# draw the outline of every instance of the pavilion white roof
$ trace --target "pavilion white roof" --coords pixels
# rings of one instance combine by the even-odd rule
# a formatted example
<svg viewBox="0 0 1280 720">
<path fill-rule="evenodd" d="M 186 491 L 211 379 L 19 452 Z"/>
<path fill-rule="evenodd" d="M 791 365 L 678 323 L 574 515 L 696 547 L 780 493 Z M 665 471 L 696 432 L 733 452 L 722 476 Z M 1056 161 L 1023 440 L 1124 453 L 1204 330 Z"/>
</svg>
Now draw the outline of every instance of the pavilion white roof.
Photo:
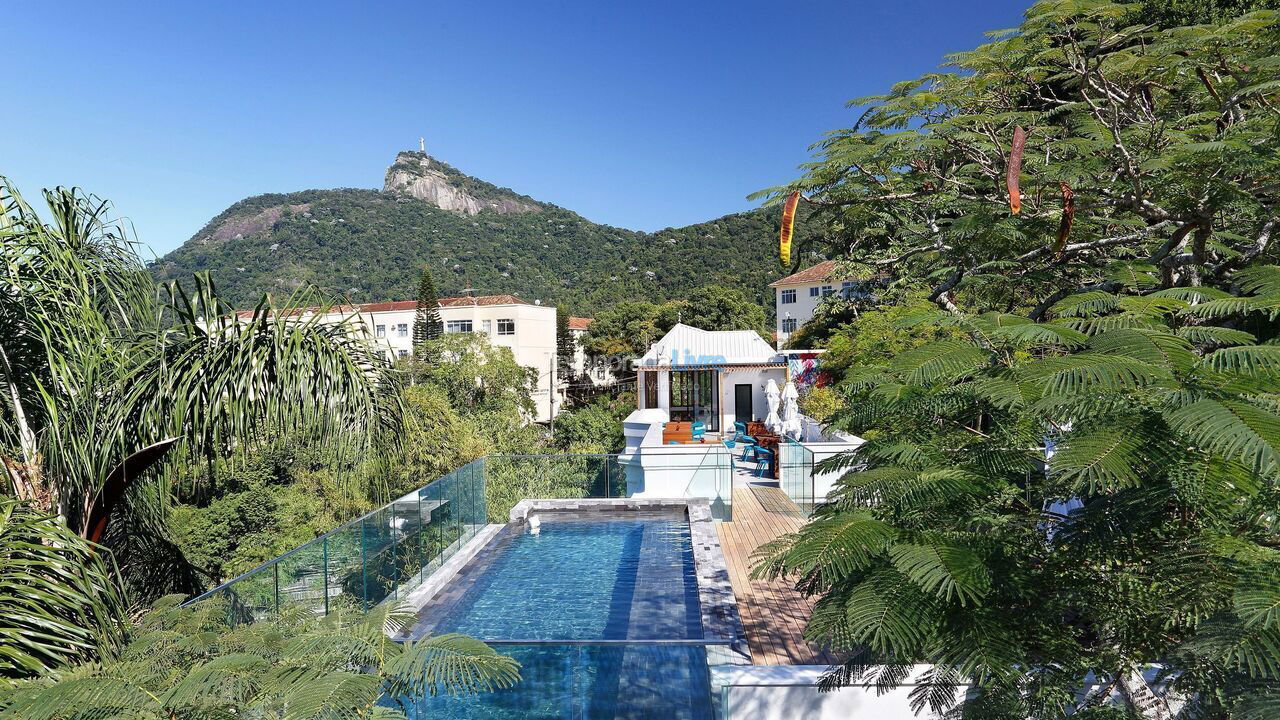
<svg viewBox="0 0 1280 720">
<path fill-rule="evenodd" d="M 709 331 L 683 324 L 677 324 L 647 351 L 637 364 L 641 367 L 669 367 L 737 365 L 785 365 L 785 359 L 754 331 Z"/>
</svg>

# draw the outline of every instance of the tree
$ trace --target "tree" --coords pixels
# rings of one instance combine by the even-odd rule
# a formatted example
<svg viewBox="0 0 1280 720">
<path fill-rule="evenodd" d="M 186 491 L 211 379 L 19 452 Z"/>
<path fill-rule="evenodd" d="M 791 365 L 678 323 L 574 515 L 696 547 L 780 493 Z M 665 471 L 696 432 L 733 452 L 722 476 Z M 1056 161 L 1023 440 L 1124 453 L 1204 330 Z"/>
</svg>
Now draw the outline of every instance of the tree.
<svg viewBox="0 0 1280 720">
<path fill-rule="evenodd" d="M 601 396 L 586 404 L 561 414 L 557 419 L 554 440 L 555 446 L 565 453 L 616 453 L 622 450 L 625 442 L 622 423 L 623 419 L 636 408 L 634 394 L 626 393 L 617 397 Z"/>
<path fill-rule="evenodd" d="M 900 283 L 927 283 L 930 299 L 945 307 L 1024 312 L 1037 319 L 1057 300 L 1084 288 L 1116 292 L 1126 277 L 1155 268 L 1157 288 L 1214 283 L 1273 250 L 1277 224 L 1274 179 L 1280 170 L 1274 128 L 1280 108 L 1275 78 L 1280 36 L 1274 12 L 1260 12 L 1196 27 L 1160 27 L 1132 15 L 1142 8 L 1093 0 L 1036 3 L 1017 32 L 950 59 L 951 70 L 895 85 L 888 93 L 854 102 L 868 106 L 854 126 L 831 134 L 819 144 L 819 156 L 801 181 L 761 195 L 777 197 L 792 190 L 806 191 L 851 261 Z"/>
<path fill-rule="evenodd" d="M 124 637 L 125 602 L 110 564 L 110 558 L 47 513 L 39 511 L 29 503 L 0 496 L 0 579 L 9 590 L 0 595 L 0 614 L 5 628 L 0 633 L 0 677 L 11 679 L 40 675 L 47 668 L 100 657 L 112 657 L 119 649 Z"/>
<path fill-rule="evenodd" d="M 117 659 L 76 669 L 62 676 L 32 680 L 19 684 L 6 695 L 0 715 L 11 720 L 58 720 L 88 717 L 153 717 L 207 719 L 235 717 L 352 717 L 405 718 L 402 699 L 445 693 L 465 694 L 509 687 L 519 680 L 518 663 L 476 640 L 461 635 L 445 635 L 401 643 L 388 637 L 416 621 L 412 614 L 380 608 L 368 613 L 339 609 L 319 618 L 300 608 L 286 608 L 275 618 L 231 628 L 227 622 L 230 610 L 223 601 L 207 601 L 187 610 L 176 607 L 181 597 L 170 597 L 143 617 L 135 635 Z"/>
<path fill-rule="evenodd" d="M 413 343 L 415 348 L 438 338 L 443 332 L 443 327 L 439 309 L 439 300 L 429 266 L 424 265 L 421 272 L 417 294 L 417 306 L 414 323 L 413 334 Z"/>
<path fill-rule="evenodd" d="M 518 365 L 510 348 L 493 344 L 483 336 L 475 333 L 448 333 L 427 344 L 427 354 L 439 360 L 429 365 L 414 361 L 410 370 L 415 380 L 436 386 L 444 392 L 451 407 L 471 413 L 492 412 L 505 413 L 516 418 L 532 417 L 535 409 L 531 397 L 531 392 L 537 377 L 537 370 Z"/>
<path fill-rule="evenodd" d="M 1280 298 L 1274 186 L 1278 163 L 1276 58 L 1280 43 L 1276 12 L 1260 12 L 1196 27 L 1171 27 L 1155 8 L 1084 0 L 1037 3 L 1017 31 L 953 60 L 954 72 L 929 75 L 873 99 L 857 125 L 822 142 L 820 159 L 794 188 L 807 191 L 852 263 L 889 278 L 891 295 L 923 285 L 940 311 L 895 319 L 907 347 L 887 360 L 845 358 L 844 401 L 833 422 L 868 442 L 829 466 L 849 470 L 803 530 L 763 550 L 760 574 L 791 578 L 818 600 L 807 635 L 851 655 L 827 680 L 838 685 L 871 672 L 882 685 L 899 685 L 914 661 L 933 664 L 913 696 L 918 708 L 949 706 L 959 683 L 971 686 L 956 713 L 967 718 L 1051 718 L 1098 713 L 1114 689 L 1124 698 L 1129 716 L 1171 718 L 1173 709 L 1140 672 L 1155 665 L 1196 717 L 1271 718 L 1280 708 L 1280 584 L 1280 531 L 1272 510 L 1280 496 L 1280 368 L 1276 321 Z M 920 328 L 944 328 L 947 334 L 917 347 Z M 1089 674 L 1101 684 L 1097 692 L 1079 696 Z"/>
<path fill-rule="evenodd" d="M 658 305 L 644 301 L 624 301 L 596 314 L 584 340 L 584 345 L 589 354 L 596 356 L 622 355 L 633 357 L 642 355 L 650 345 L 673 327 L 679 320 L 682 304 L 675 302 Z"/>
<path fill-rule="evenodd" d="M 577 347 L 576 342 L 569 329 L 569 315 L 564 306 L 556 306 L 556 329 L 557 375 L 560 382 L 570 382 L 573 378 L 573 365 Z"/>
<path fill-rule="evenodd" d="M 334 442 L 366 443 L 380 423 L 395 423 L 396 409 L 382 360 L 349 323 L 323 324 L 316 318 L 302 318 L 264 298 L 252 312 L 240 315 L 220 300 L 209 276 L 197 276 L 193 295 L 176 286 L 156 287 L 145 273 L 122 229 L 107 220 L 108 204 L 70 189 L 45 192 L 53 222 L 45 225 L 12 186 L 0 179 L 3 270 L 0 274 L 0 384 L 5 399 L 0 407 L 0 443 L 17 450 L 17 457 L 1 457 L 14 494 L 56 514 L 86 539 L 101 540 L 113 513 L 130 497 L 142 506 L 163 509 L 167 496 L 154 480 L 166 456 L 212 457 L 255 439 L 264 428 L 301 430 Z M 295 306 L 309 299 L 304 293 L 292 299 Z"/>
<path fill-rule="evenodd" d="M 0 464 L 11 495 L 54 517 L 81 537 L 119 549 L 158 545 L 171 496 L 167 482 L 182 459 L 207 461 L 256 443 L 270 431 L 295 433 L 332 448 L 367 449 L 379 428 L 394 427 L 399 414 L 394 380 L 383 361 L 351 323 L 324 324 L 291 309 L 311 299 L 302 292 L 281 308 L 265 297 L 253 311 L 240 314 L 221 301 L 208 275 L 197 276 L 192 294 L 174 285 L 157 287 L 144 270 L 122 228 L 109 221 L 106 202 L 63 187 L 45 193 L 51 222 L 46 224 L 7 181 L 0 179 L 0 408 Z M 146 577 L 157 565 L 125 564 L 126 579 Z M 73 634 L 62 642 L 80 642 Z"/>
<path fill-rule="evenodd" d="M 705 330 L 754 330 L 767 339 L 771 337 L 771 331 L 767 326 L 765 309 L 749 299 L 742 290 L 721 285 L 706 285 L 693 292 L 689 300 L 685 302 L 681 310 L 681 322 Z"/>
<path fill-rule="evenodd" d="M 1105 699 L 1105 692 L 1080 702 L 1076 694 L 1089 672 L 1121 693 L 1143 717 L 1173 717 L 1164 701 L 1156 698 L 1139 672 L 1150 663 L 1163 663 L 1175 686 L 1207 717 L 1276 705 L 1279 674 L 1280 530 L 1270 509 L 1280 497 L 1280 349 L 1238 329 L 1247 315 L 1262 313 L 1274 323 L 1280 291 L 1280 266 L 1238 272 L 1232 279 L 1256 294 L 1238 297 L 1207 288 L 1177 288 L 1116 296 L 1097 291 L 1068 297 L 1052 306 L 1047 323 L 998 313 L 961 317 L 933 311 L 915 321 L 946 324 L 965 334 L 903 351 L 886 363 L 851 369 L 837 424 L 869 440 L 836 466 L 865 463 L 867 470 L 845 473 L 833 497 L 802 530 L 766 549 L 763 575 L 796 577 L 799 588 L 820 597 L 808 627 L 809 638 L 856 655 L 830 678 L 847 683 L 878 660 L 880 682 L 896 685 L 914 661 L 936 666 L 912 695 L 918 707 L 948 705 L 958 683 L 972 684 L 964 717 L 1054 718 Z"/>
</svg>

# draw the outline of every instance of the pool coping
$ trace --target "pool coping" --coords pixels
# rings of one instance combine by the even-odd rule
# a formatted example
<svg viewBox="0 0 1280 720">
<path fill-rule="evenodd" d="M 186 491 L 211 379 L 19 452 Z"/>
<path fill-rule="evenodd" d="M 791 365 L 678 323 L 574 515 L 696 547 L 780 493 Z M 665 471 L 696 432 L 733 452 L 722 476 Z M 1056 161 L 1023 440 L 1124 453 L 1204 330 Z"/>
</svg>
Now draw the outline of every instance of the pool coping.
<svg viewBox="0 0 1280 720">
<path fill-rule="evenodd" d="M 685 511 L 689 523 L 704 639 L 721 644 L 707 644 L 709 665 L 751 665 L 751 658 L 724 556 L 715 527 L 709 500 L 702 498 L 620 498 L 600 499 L 580 498 L 575 499 L 525 499 L 516 504 L 509 513 L 509 524 L 527 523 L 530 515 L 542 512 L 596 510 L 619 512 L 668 509 Z"/>
</svg>

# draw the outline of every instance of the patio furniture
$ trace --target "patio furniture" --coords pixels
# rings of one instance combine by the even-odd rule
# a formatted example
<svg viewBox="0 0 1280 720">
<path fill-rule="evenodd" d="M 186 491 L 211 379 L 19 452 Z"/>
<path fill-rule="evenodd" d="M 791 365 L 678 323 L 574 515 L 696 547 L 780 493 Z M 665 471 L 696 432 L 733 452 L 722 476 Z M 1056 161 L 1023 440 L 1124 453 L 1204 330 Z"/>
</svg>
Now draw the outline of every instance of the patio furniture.
<svg viewBox="0 0 1280 720">
<path fill-rule="evenodd" d="M 673 421 L 665 424 L 663 428 L 662 438 L 664 444 L 687 444 L 701 442 L 700 438 L 695 438 L 691 422 Z"/>
<path fill-rule="evenodd" d="M 755 471 L 756 477 L 765 477 L 766 471 L 769 477 L 773 477 L 774 460 L 774 452 L 761 447 L 755 447 L 755 453 L 757 464 Z"/>
<path fill-rule="evenodd" d="M 702 442 L 705 434 L 705 424 L 699 421 L 694 421 L 691 426 L 692 439 L 697 442 Z"/>
</svg>

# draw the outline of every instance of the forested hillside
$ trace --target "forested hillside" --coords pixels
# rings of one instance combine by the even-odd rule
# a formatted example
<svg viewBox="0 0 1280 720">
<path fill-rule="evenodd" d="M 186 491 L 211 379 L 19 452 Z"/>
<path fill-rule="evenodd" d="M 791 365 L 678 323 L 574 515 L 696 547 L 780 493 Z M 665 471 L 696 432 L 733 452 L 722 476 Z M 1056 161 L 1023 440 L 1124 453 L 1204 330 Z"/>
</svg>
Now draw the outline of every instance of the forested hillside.
<svg viewBox="0 0 1280 720">
<path fill-rule="evenodd" d="M 429 264 L 445 297 L 470 287 L 483 294 L 512 293 L 531 301 L 566 304 L 573 312 L 593 313 L 624 299 L 668 300 L 712 282 L 740 288 L 771 310 L 773 302 L 767 284 L 785 273 L 776 256 L 777 209 L 731 215 L 696 225 L 647 233 L 595 224 L 568 210 L 534 200 L 474 179 L 434 160 L 431 168 L 443 168 L 429 190 L 462 193 L 488 203 L 506 201 L 520 209 L 508 213 L 485 209 L 473 215 L 439 208 L 432 201 L 394 190 L 339 189 L 260 195 L 238 202 L 212 220 L 190 240 L 152 265 L 158 280 L 188 279 L 194 271 L 210 270 L 223 294 L 240 304 L 249 304 L 264 292 L 287 293 L 304 283 L 313 283 L 326 293 L 358 302 L 412 298 L 419 266 Z M 388 174 L 388 186 L 404 189 L 403 152 Z"/>
</svg>

